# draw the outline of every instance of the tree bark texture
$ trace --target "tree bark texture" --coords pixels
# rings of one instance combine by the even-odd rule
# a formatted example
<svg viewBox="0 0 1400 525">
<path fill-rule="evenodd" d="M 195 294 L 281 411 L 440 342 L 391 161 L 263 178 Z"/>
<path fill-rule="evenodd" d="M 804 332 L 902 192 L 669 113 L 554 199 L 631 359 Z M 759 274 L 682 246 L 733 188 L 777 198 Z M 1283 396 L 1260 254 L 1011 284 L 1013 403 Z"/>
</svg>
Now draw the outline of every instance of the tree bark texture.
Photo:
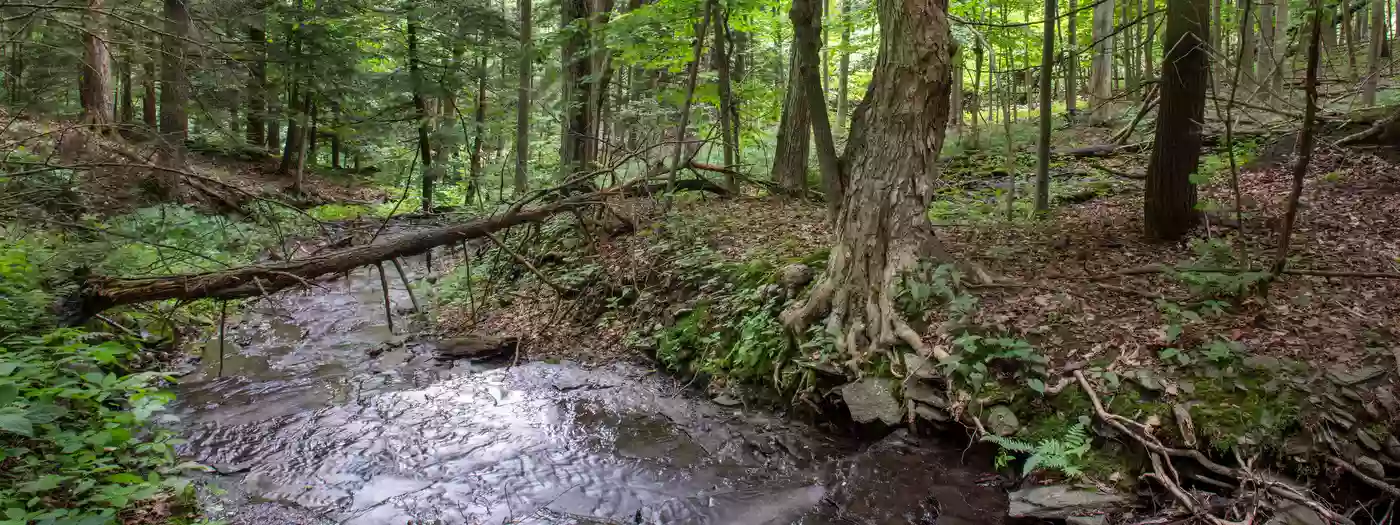
<svg viewBox="0 0 1400 525">
<path fill-rule="evenodd" d="M 120 108 L 118 117 L 118 121 L 124 124 L 129 124 L 134 121 L 135 117 L 133 76 L 133 70 L 130 56 L 130 52 L 122 59 L 120 67 Z"/>
<path fill-rule="evenodd" d="M 566 179 L 578 171 L 586 169 L 592 160 L 588 157 L 587 135 L 592 128 L 588 107 L 588 100 L 590 91 L 591 55 L 588 50 L 588 0 L 560 0 L 562 23 L 566 30 L 562 45 L 563 89 L 564 118 L 561 139 L 561 180 Z"/>
<path fill-rule="evenodd" d="M 110 50 L 106 38 L 106 24 L 102 12 L 104 0 L 88 0 L 83 20 L 85 34 L 84 39 L 84 58 L 80 77 L 81 81 L 80 98 L 83 110 L 82 119 L 84 124 L 106 131 L 105 127 L 111 124 L 113 117 L 113 94 Z"/>
<path fill-rule="evenodd" d="M 247 29 L 251 59 L 248 65 L 249 75 L 247 90 L 248 108 L 247 106 L 246 140 L 249 145 L 261 147 L 266 140 L 265 131 L 266 126 L 264 120 L 267 109 L 266 63 L 267 57 L 266 33 L 261 15 L 254 15 L 254 21 Z"/>
<path fill-rule="evenodd" d="M 1055 25 L 1057 2 L 1052 0 L 1045 3 L 1044 13 L 1040 83 L 1040 103 L 1038 153 L 1036 184 L 1035 210 L 1041 213 L 1049 210 L 1049 177 L 1052 123 L 1051 103 L 1053 94 L 1051 87 L 1051 72 L 1054 61 Z"/>
<path fill-rule="evenodd" d="M 798 69 L 796 45 L 794 43 L 787 88 L 780 120 L 772 174 L 772 180 L 785 192 L 791 196 L 801 196 L 806 192 L 810 145 L 811 122 L 807 110 L 807 90 L 802 86 Z"/>
<path fill-rule="evenodd" d="M 797 49 L 796 63 L 799 67 L 800 86 L 806 90 L 806 108 L 811 125 L 811 131 L 815 144 L 823 190 L 828 204 L 828 218 L 834 222 L 837 218 L 844 191 L 844 184 L 827 111 L 826 97 L 818 74 L 821 28 L 819 13 L 814 0 L 793 0 L 789 14 L 794 26 L 794 44 Z"/>
<path fill-rule="evenodd" d="M 1256 9 L 1250 9 L 1249 20 L 1245 21 L 1242 26 L 1246 29 L 1240 36 L 1240 48 L 1239 61 L 1236 66 L 1239 70 L 1236 77 L 1240 79 L 1240 85 L 1236 88 L 1247 100 L 1256 87 L 1255 75 L 1256 47 L 1256 24 L 1257 18 Z M 1246 4 L 1253 0 L 1238 0 L 1238 7 L 1242 10 Z"/>
<path fill-rule="evenodd" d="M 186 67 L 186 40 L 190 32 L 190 18 L 185 0 L 164 0 L 164 11 L 166 22 L 166 29 L 162 44 L 163 62 L 161 74 L 159 132 L 162 140 L 158 149 L 163 165 L 183 165 L 185 142 L 188 132 L 188 120 L 186 110 L 189 90 Z M 178 174 L 166 171 L 154 175 L 160 192 L 168 196 L 173 196 L 179 185 Z"/>
<path fill-rule="evenodd" d="M 850 6 L 851 0 L 839 0 L 842 30 L 841 34 L 838 66 L 837 119 L 834 127 L 844 134 L 848 121 L 850 58 L 849 48 L 851 35 Z M 960 86 L 961 74 L 961 61 L 954 64 L 957 69 L 956 86 Z M 952 113 L 954 120 L 961 124 L 961 111 L 956 111 Z M 960 102 L 955 95 L 954 100 Z"/>
<path fill-rule="evenodd" d="M 1382 50 L 1384 45 L 1383 33 L 1386 18 L 1385 13 L 1385 0 L 1372 0 L 1370 12 L 1370 36 L 1368 52 L 1368 62 L 1367 75 L 1363 82 L 1361 100 L 1363 106 L 1375 106 L 1377 90 L 1379 82 Z"/>
<path fill-rule="evenodd" d="M 1196 188 L 1189 178 L 1197 169 L 1201 146 L 1206 92 L 1209 80 L 1209 54 L 1208 45 L 1210 5 L 1208 0 L 1168 0 L 1167 23 L 1164 44 L 1166 51 L 1162 62 L 1161 92 L 1154 146 L 1148 165 L 1145 201 L 1145 226 L 1148 237 L 1161 240 L 1176 240 L 1185 236 L 1196 223 Z"/>
<path fill-rule="evenodd" d="M 1066 107 L 1071 123 L 1075 121 L 1078 110 L 1078 79 L 1080 60 L 1078 54 L 1078 5 L 1077 0 L 1068 0 L 1068 7 L 1070 15 L 1067 22 L 1068 27 L 1067 34 L 1064 39 L 1065 43 L 1065 91 Z"/>
<path fill-rule="evenodd" d="M 1113 119 L 1112 88 L 1113 65 L 1112 54 L 1114 37 L 1108 36 L 1113 32 L 1114 0 L 1104 0 L 1094 7 L 1092 33 L 1094 44 L 1090 76 L 1090 90 L 1092 109 L 1090 117 L 1091 123 L 1095 125 L 1105 125 Z"/>
<path fill-rule="evenodd" d="M 473 113 L 473 133 L 469 165 L 469 176 L 468 187 L 465 197 L 467 203 L 474 202 L 478 197 L 480 190 L 482 178 L 482 158 L 483 142 L 486 128 L 485 123 L 487 98 L 486 91 L 488 80 L 487 64 L 484 53 L 479 59 L 477 69 L 478 81 L 477 90 Z"/>
<path fill-rule="evenodd" d="M 837 350 L 849 355 L 855 367 L 879 351 L 903 343 L 925 355 L 943 358 L 947 353 L 928 349 L 895 307 L 896 288 L 902 277 L 923 262 L 948 260 L 925 215 L 940 171 L 936 162 L 946 130 L 952 53 L 945 0 L 903 0 L 878 3 L 881 43 L 868 93 L 855 112 L 846 154 L 849 181 L 836 225 L 836 239 L 825 272 L 806 300 L 783 313 L 783 322 L 799 334 L 817 317 L 827 312 L 827 329 L 835 338 Z"/>
<path fill-rule="evenodd" d="M 419 22 L 415 7 L 411 2 L 408 8 L 407 31 L 410 75 L 413 92 L 413 101 L 417 123 L 418 155 L 421 168 L 421 195 L 422 209 L 424 213 L 432 213 L 435 189 L 434 183 L 435 175 L 430 141 L 429 118 L 424 90 L 423 79 L 418 48 L 418 28 Z"/>
<path fill-rule="evenodd" d="M 520 56 L 518 65 L 515 152 L 514 191 L 520 195 L 528 189 L 528 171 L 530 128 L 531 88 L 533 76 L 533 56 L 531 0 L 518 0 L 520 31 Z"/>
<path fill-rule="evenodd" d="M 735 115 L 730 70 L 730 58 L 727 46 L 728 13 L 718 4 L 712 18 L 714 25 L 714 40 L 715 68 L 718 74 L 720 102 L 719 117 L 723 149 L 723 161 L 726 169 L 735 169 L 738 146 L 732 128 L 735 123 Z M 726 187 L 731 191 L 738 191 L 738 182 L 732 173 L 726 175 Z"/>
</svg>

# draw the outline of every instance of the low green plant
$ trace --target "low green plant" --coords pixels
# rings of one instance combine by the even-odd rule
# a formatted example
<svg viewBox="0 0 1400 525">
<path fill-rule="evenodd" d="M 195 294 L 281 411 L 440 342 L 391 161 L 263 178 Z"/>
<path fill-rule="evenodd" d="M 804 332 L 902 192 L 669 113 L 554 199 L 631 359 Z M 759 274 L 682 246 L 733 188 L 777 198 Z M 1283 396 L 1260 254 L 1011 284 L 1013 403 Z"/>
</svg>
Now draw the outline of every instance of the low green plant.
<svg viewBox="0 0 1400 525">
<path fill-rule="evenodd" d="M 0 237 L 0 336 L 38 329 L 49 322 L 48 307 L 52 300 L 52 296 L 43 289 L 45 274 L 41 267 L 42 262 L 53 257 L 53 252 L 46 245 L 31 239 L 6 240 Z"/>
<path fill-rule="evenodd" d="M 953 341 L 959 350 L 940 362 L 939 366 L 945 377 L 949 377 L 978 393 L 992 380 L 993 366 L 1007 364 L 1011 376 L 1024 382 L 1026 386 L 1042 394 L 1046 388 L 1044 380 L 1048 373 L 1047 367 L 1048 359 L 1036 351 L 1030 343 L 1022 339 L 1007 337 L 988 337 L 972 334 L 964 334 Z"/>
<path fill-rule="evenodd" d="M 3 525 L 31 523 L 112 523 L 120 513 L 154 498 L 187 498 L 190 494 L 190 482 L 181 475 L 202 466 L 178 461 L 173 434 L 155 424 L 174 395 L 157 389 L 161 374 L 129 370 L 124 364 L 137 357 L 140 341 L 64 328 L 41 336 L 12 336 L 0 344 L 0 433 L 0 511 L 8 520 L 0 520 Z"/>
<path fill-rule="evenodd" d="M 961 274 L 954 265 L 948 264 L 935 265 L 923 260 L 912 270 L 900 276 L 895 299 L 897 305 L 905 315 L 914 318 L 921 318 L 929 311 L 940 306 L 946 307 L 951 318 L 961 320 L 971 314 L 977 305 L 977 297 L 963 291 Z"/>
<path fill-rule="evenodd" d="M 989 434 L 982 437 L 982 441 L 998 445 L 999 449 L 995 462 L 997 468 L 1005 468 L 1018 454 L 1027 456 L 1022 466 L 1022 475 L 1026 476 L 1040 469 L 1058 472 L 1069 478 L 1077 478 L 1084 475 L 1084 460 L 1091 447 L 1091 441 L 1086 428 L 1082 423 L 1077 423 L 1065 430 L 1063 437 L 1043 439 L 1033 444 L 1022 440 Z"/>
<path fill-rule="evenodd" d="M 1230 298 L 1239 297 L 1270 277 L 1269 272 L 1261 271 L 1229 272 L 1220 270 L 1239 267 L 1234 248 L 1222 239 L 1214 238 L 1206 240 L 1192 239 L 1190 247 L 1197 257 L 1190 264 L 1173 270 L 1171 275 L 1186 286 L 1197 298 Z"/>
</svg>

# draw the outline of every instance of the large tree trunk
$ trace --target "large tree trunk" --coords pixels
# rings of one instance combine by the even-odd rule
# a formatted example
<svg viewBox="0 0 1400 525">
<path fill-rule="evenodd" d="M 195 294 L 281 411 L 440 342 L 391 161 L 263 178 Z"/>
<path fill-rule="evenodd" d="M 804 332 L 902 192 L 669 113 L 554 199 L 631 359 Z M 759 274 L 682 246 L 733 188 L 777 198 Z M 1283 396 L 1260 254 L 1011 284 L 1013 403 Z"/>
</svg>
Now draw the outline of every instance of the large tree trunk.
<svg viewBox="0 0 1400 525">
<path fill-rule="evenodd" d="M 81 81 L 80 98 L 83 110 L 82 119 L 84 124 L 106 131 L 106 126 L 110 125 L 113 119 L 113 96 L 110 52 L 106 39 L 106 25 L 101 12 L 105 0 L 88 0 L 87 8 L 84 12 L 84 59 L 80 77 Z"/>
<path fill-rule="evenodd" d="M 835 337 L 837 349 L 851 356 L 855 368 L 879 351 L 903 343 L 926 355 L 944 358 L 947 353 L 928 349 L 895 307 L 896 285 L 905 274 L 916 270 L 921 261 L 947 261 L 925 213 L 932 199 L 939 172 L 937 161 L 947 122 L 952 47 L 944 0 L 910 0 L 877 3 L 882 42 L 867 95 L 856 110 L 846 153 L 849 181 L 836 225 L 836 239 L 825 272 L 806 300 L 783 313 L 784 324 L 799 334 L 817 317 L 828 312 L 827 328 Z"/>
<path fill-rule="evenodd" d="M 518 0 L 520 31 L 520 55 L 518 67 L 515 154 L 514 189 L 517 195 L 522 194 L 528 189 L 528 171 L 530 128 L 531 86 L 533 75 L 533 60 L 531 0 Z"/>
<path fill-rule="evenodd" d="M 1384 45 L 1383 37 L 1385 21 L 1385 0 L 1372 0 L 1369 34 L 1370 38 L 1369 42 L 1367 75 L 1363 83 L 1362 89 L 1361 104 L 1365 106 L 1375 106 L 1377 90 L 1379 82 L 1382 50 Z"/>
<path fill-rule="evenodd" d="M 1148 236 L 1159 240 L 1176 240 L 1186 235 L 1196 222 L 1196 189 L 1189 176 L 1197 169 L 1202 140 L 1201 134 L 1209 72 L 1209 52 L 1205 38 L 1209 35 L 1208 19 L 1210 6 L 1208 0 L 1169 0 L 1165 43 L 1167 51 L 1162 62 L 1161 92 L 1154 146 L 1148 166 L 1145 200 L 1145 228 Z"/>
<path fill-rule="evenodd" d="M 774 162 L 772 170 L 772 179 L 786 194 L 799 196 L 806 192 L 810 145 L 810 136 L 811 124 L 807 109 L 807 91 L 801 83 L 796 52 L 796 45 L 794 43 L 788 81 L 778 133 Z"/>
<path fill-rule="evenodd" d="M 1092 35 L 1094 43 L 1090 77 L 1090 91 L 1092 108 L 1090 120 L 1093 125 L 1103 125 L 1108 123 L 1114 118 L 1114 110 L 1112 102 L 1112 54 L 1114 37 L 1109 36 L 1113 30 L 1114 0 L 1102 0 L 1093 8 L 1093 20 Z"/>
<path fill-rule="evenodd" d="M 590 163 L 587 133 L 592 129 L 588 107 L 591 71 L 591 54 L 588 49 L 589 33 L 586 28 L 589 17 L 589 2 L 585 0 L 562 0 L 560 4 L 561 12 L 561 22 L 564 27 L 585 26 L 584 30 L 569 30 L 562 42 L 563 96 L 564 114 L 560 154 L 561 180 L 567 179 L 579 171 L 586 169 Z"/>
</svg>

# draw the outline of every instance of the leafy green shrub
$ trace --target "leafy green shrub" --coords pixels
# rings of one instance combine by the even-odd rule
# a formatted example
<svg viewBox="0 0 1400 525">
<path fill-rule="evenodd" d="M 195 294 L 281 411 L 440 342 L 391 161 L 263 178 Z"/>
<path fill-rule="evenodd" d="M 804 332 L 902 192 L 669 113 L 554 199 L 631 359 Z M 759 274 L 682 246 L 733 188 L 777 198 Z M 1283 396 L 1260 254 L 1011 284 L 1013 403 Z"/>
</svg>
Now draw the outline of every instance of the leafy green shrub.
<svg viewBox="0 0 1400 525">
<path fill-rule="evenodd" d="M 1221 272 L 1220 269 L 1237 268 L 1239 264 L 1234 254 L 1234 249 L 1223 240 L 1213 238 L 1208 240 L 1193 239 L 1189 245 L 1197 257 L 1191 264 L 1173 271 L 1171 275 L 1188 287 L 1195 296 L 1205 298 L 1227 298 L 1241 296 L 1258 284 L 1268 279 L 1270 274 L 1264 271 L 1256 271 L 1237 273 Z M 1214 271 L 1192 271 L 1193 268 Z"/>
<path fill-rule="evenodd" d="M 940 305 L 946 306 L 951 317 L 958 319 L 962 319 L 971 314 L 977 303 L 977 297 L 962 292 L 960 272 L 951 264 L 934 265 L 922 260 L 915 269 L 902 275 L 899 280 L 895 301 L 904 314 L 912 318 L 921 318 L 929 311 Z"/>
<path fill-rule="evenodd" d="M 52 257 L 52 251 L 38 242 L 23 239 L 11 241 L 0 238 L 0 336 L 37 329 L 48 322 L 48 312 L 52 297 L 41 288 L 45 277 L 39 263 Z"/>
<path fill-rule="evenodd" d="M 307 213 L 318 220 L 325 221 L 339 221 L 357 219 L 373 213 L 374 209 L 366 205 L 356 204 L 350 204 L 332 203 L 315 207 L 307 210 Z"/>
<path fill-rule="evenodd" d="M 132 372 L 122 364 L 136 357 L 139 342 L 65 328 L 42 336 L 11 337 L 0 346 L 0 510 L 8 519 L 0 524 L 47 523 L 110 523 L 123 511 L 153 498 L 189 496 L 190 483 L 179 474 L 201 466 L 179 462 L 172 447 L 177 443 L 170 432 L 152 425 L 173 395 L 155 388 L 161 376 L 151 372 Z"/>
<path fill-rule="evenodd" d="M 1084 460 L 1091 447 L 1091 441 L 1086 428 L 1082 423 L 1077 423 L 1065 430 L 1063 438 L 1048 438 L 1033 444 L 1021 440 L 988 434 L 982 437 L 982 441 L 994 443 L 1000 447 L 995 463 L 997 468 L 1003 468 L 1009 465 L 1015 454 L 1028 455 L 1022 467 L 1022 476 L 1028 475 L 1040 468 L 1059 472 L 1070 478 L 1076 478 L 1084 475 Z"/>
<path fill-rule="evenodd" d="M 1048 375 L 1047 367 L 1048 359 L 1039 353 L 1025 340 L 1008 337 L 987 337 L 971 334 L 964 334 L 953 341 L 960 350 L 940 362 L 939 366 L 945 376 L 971 388 L 974 393 L 981 391 L 992 378 L 991 367 L 1003 363 L 1010 366 L 1012 376 L 1023 381 L 1031 389 L 1043 393 L 1046 387 L 1043 379 Z"/>
</svg>

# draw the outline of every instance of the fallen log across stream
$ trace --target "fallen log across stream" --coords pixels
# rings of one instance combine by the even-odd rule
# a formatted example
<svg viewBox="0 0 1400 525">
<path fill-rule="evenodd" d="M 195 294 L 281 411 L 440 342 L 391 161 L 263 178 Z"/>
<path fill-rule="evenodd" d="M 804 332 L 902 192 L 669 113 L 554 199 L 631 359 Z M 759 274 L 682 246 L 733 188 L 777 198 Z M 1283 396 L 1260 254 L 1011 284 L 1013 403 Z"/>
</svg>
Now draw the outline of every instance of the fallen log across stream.
<svg viewBox="0 0 1400 525">
<path fill-rule="evenodd" d="M 348 272 L 357 268 L 426 252 L 434 248 L 488 236 L 494 232 L 522 224 L 542 222 L 560 213 L 577 209 L 608 197 L 649 195 L 666 191 L 666 185 L 632 183 L 612 188 L 577 194 L 524 210 L 513 207 L 503 215 L 478 219 L 463 223 L 403 234 L 370 244 L 331 251 L 292 261 L 244 266 L 220 271 L 141 278 L 116 278 L 104 276 L 90 276 L 84 279 L 76 296 L 69 299 L 64 316 L 70 325 L 79 323 L 109 308 L 122 305 L 173 299 L 191 300 L 208 298 L 228 300 L 266 295 L 288 288 L 310 285 L 312 280 L 323 276 Z M 725 189 L 705 179 L 679 181 L 675 189 L 726 194 Z"/>
</svg>

